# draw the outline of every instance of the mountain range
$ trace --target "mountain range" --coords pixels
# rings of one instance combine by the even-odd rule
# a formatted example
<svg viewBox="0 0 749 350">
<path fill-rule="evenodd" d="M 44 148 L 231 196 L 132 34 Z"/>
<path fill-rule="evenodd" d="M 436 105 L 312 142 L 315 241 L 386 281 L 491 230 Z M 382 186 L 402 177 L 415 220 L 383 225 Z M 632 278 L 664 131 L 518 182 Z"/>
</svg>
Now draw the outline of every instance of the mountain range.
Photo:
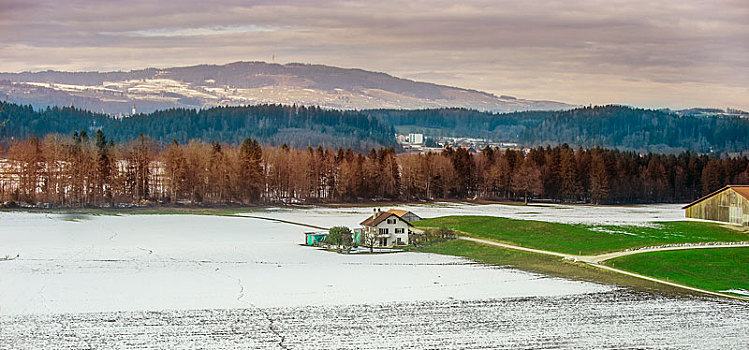
<svg viewBox="0 0 749 350">
<path fill-rule="evenodd" d="M 301 105 L 343 110 L 378 109 L 417 109 L 454 107 L 493 112 L 509 112 L 533 110 L 565 110 L 575 107 L 562 102 L 520 99 L 510 96 L 498 96 L 485 92 L 399 78 L 383 73 L 318 65 L 291 63 L 285 65 L 260 62 L 236 62 L 224 65 L 201 65 L 158 69 L 152 68 L 122 72 L 74 72 L 52 71 L 13 73 L 0 73 L 0 92 L 11 102 L 31 105 L 36 108 L 51 106 L 71 106 L 108 114 L 123 114 L 145 113 L 172 108 L 205 108 L 219 106 L 270 104 Z"/>
</svg>

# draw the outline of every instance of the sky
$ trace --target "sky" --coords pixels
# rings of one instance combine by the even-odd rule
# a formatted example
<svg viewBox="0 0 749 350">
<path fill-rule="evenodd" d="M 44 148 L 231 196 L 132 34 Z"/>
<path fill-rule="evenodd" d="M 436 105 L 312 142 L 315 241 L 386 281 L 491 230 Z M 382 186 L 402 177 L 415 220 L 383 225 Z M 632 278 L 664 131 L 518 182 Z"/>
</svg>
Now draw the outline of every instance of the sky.
<svg viewBox="0 0 749 350">
<path fill-rule="evenodd" d="M 553 100 L 582 105 L 614 103 L 653 108 L 715 107 L 749 109 L 749 0 L 598 1 L 564 0 L 506 1 L 465 0 L 459 1 L 329 1 L 325 0 L 281 1 L 188 0 L 184 1 L 28 0 L 0 0 L 0 71 L 11 72 L 48 70 L 101 71 L 252 61 L 312 63 L 385 72 L 395 76 L 525 98 Z"/>
</svg>

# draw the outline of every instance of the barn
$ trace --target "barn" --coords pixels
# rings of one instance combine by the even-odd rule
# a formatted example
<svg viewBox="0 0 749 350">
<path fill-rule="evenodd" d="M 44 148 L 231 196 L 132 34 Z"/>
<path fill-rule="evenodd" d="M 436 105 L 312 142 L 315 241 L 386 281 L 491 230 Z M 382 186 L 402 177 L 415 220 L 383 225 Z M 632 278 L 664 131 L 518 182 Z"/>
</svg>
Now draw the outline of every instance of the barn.
<svg viewBox="0 0 749 350">
<path fill-rule="evenodd" d="M 738 225 L 749 226 L 749 185 L 728 185 L 683 207 L 686 211 L 686 217 L 691 218 L 708 220 L 724 222 Z"/>
</svg>

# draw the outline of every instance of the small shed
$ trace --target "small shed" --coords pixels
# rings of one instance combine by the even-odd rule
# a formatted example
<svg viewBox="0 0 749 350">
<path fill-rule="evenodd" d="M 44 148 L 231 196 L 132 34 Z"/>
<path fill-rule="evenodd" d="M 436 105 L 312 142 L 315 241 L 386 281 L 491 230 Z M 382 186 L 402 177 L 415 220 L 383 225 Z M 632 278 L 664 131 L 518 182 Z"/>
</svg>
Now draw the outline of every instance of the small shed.
<svg viewBox="0 0 749 350">
<path fill-rule="evenodd" d="M 686 210 L 686 217 L 691 218 L 708 220 L 724 222 L 737 225 L 749 226 L 749 185 L 728 185 L 689 204 L 682 208 Z"/>
<path fill-rule="evenodd" d="M 327 237 L 328 233 L 329 232 L 321 231 L 317 231 L 313 232 L 305 232 L 305 245 L 312 246 L 318 245 L 324 242 Z"/>
</svg>

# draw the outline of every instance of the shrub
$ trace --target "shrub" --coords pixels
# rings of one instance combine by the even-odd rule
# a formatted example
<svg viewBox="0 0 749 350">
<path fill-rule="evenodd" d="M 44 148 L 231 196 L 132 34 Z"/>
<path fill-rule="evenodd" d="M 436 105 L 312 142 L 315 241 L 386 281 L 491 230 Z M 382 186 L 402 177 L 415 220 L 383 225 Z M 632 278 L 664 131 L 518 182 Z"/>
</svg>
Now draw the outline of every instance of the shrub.
<svg viewBox="0 0 749 350">
<path fill-rule="evenodd" d="M 343 226 L 337 226 L 330 228 L 329 233 L 326 239 L 326 243 L 337 246 L 341 249 L 348 248 L 352 246 L 353 242 L 353 238 L 351 230 L 347 227 Z"/>
</svg>

